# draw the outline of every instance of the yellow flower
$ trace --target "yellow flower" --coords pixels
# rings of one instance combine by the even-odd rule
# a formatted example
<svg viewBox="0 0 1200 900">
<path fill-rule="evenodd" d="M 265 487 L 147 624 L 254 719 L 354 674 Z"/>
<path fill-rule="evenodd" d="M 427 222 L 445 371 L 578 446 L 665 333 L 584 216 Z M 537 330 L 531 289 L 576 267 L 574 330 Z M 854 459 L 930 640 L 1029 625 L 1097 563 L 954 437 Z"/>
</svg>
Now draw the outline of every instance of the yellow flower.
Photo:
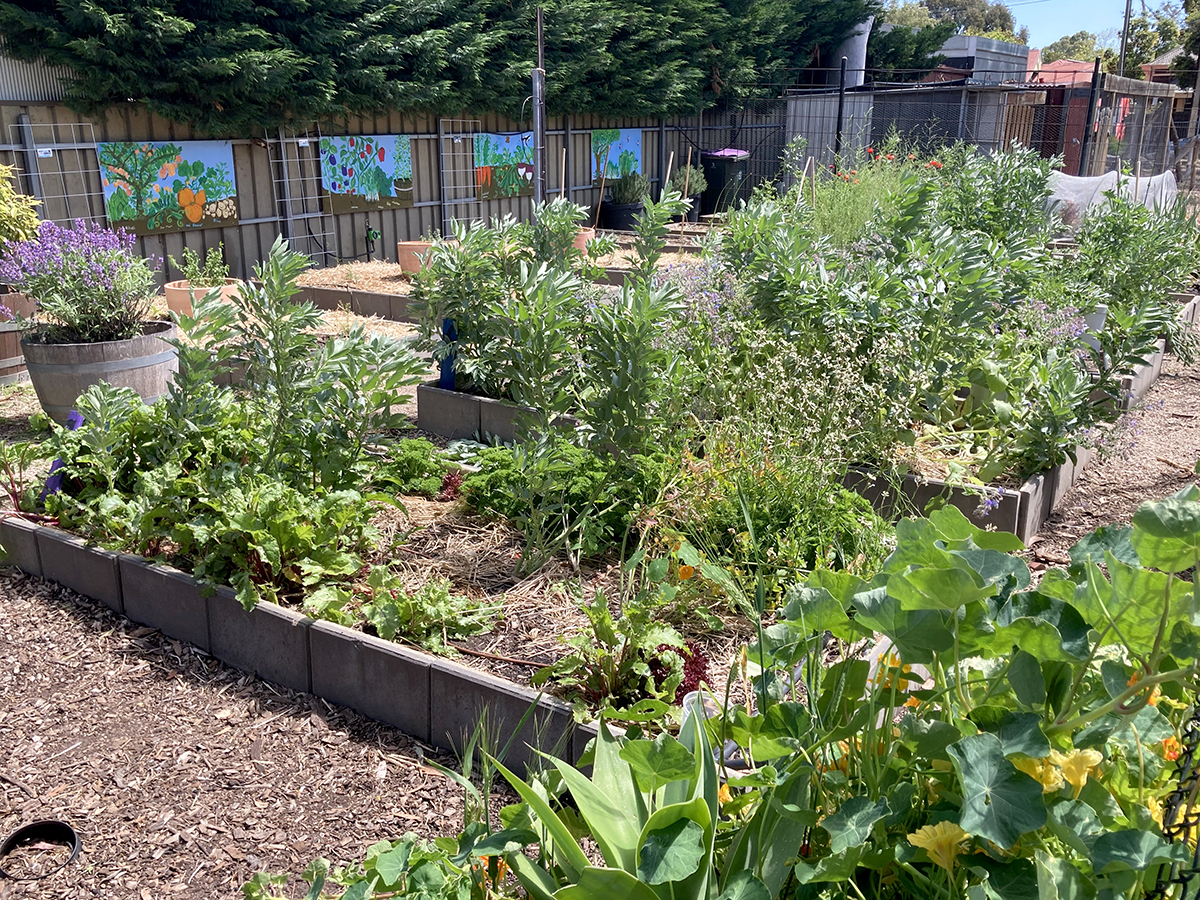
<svg viewBox="0 0 1200 900">
<path fill-rule="evenodd" d="M 1063 754 L 1056 750 L 1052 750 L 1049 757 L 1050 762 L 1059 767 L 1062 771 L 1063 778 L 1074 787 L 1074 799 L 1078 797 L 1088 778 L 1089 771 L 1103 760 L 1103 755 L 1098 751 L 1089 749 L 1087 750 L 1073 750 L 1068 754 Z"/>
<path fill-rule="evenodd" d="M 964 851 L 968 834 L 957 824 L 945 821 L 931 826 L 924 826 L 916 832 L 908 835 L 907 839 L 912 846 L 925 849 L 933 862 L 950 872 L 953 868 L 957 855 Z"/>
<path fill-rule="evenodd" d="M 718 793 L 718 798 L 720 803 L 723 804 L 730 802 L 732 798 L 731 790 L 727 783 L 722 783 L 719 788 Z"/>
<path fill-rule="evenodd" d="M 1060 770 L 1046 758 L 1037 759 L 1025 758 L 1012 761 L 1015 767 L 1043 785 L 1043 793 L 1051 793 L 1063 788 L 1064 780 Z"/>
</svg>

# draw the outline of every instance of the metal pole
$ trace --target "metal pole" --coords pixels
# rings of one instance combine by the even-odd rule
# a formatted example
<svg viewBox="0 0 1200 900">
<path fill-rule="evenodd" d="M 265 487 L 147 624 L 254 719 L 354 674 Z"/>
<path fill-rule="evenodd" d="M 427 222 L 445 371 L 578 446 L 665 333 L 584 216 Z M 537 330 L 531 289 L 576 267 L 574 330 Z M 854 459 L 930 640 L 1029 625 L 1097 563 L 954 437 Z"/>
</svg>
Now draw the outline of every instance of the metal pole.
<svg viewBox="0 0 1200 900">
<path fill-rule="evenodd" d="M 545 106 L 545 71 L 539 67 L 533 71 L 533 108 L 534 130 L 534 202 L 541 203 L 545 201 L 545 135 L 546 129 Z"/>
<path fill-rule="evenodd" d="M 1125 73 L 1126 50 L 1131 16 L 1131 8 L 1132 0 L 1126 0 L 1124 19 L 1124 26 L 1122 32 L 1117 75 L 1124 77 Z"/>
<path fill-rule="evenodd" d="M 1096 56 L 1089 96 L 1084 132 L 1081 147 L 1078 175 L 1082 177 L 1087 173 L 1092 130 L 1095 123 L 1095 117 L 1101 74 L 1101 58 Z"/>
<path fill-rule="evenodd" d="M 1200 107 L 1197 102 L 1197 93 L 1195 85 L 1193 88 L 1186 136 L 1189 140 L 1188 155 L 1188 164 L 1189 190 L 1193 189 L 1195 174 L 1195 148 L 1197 140 L 1197 134 L 1198 114 Z"/>
<path fill-rule="evenodd" d="M 840 160 L 843 136 L 847 57 L 843 56 L 840 64 L 839 87 L 834 153 L 835 166 L 840 166 Z"/>
<path fill-rule="evenodd" d="M 18 118 L 18 123 L 29 193 L 38 200 L 45 200 L 44 194 L 41 183 L 36 144 L 30 119 L 27 114 L 20 114 Z"/>
</svg>

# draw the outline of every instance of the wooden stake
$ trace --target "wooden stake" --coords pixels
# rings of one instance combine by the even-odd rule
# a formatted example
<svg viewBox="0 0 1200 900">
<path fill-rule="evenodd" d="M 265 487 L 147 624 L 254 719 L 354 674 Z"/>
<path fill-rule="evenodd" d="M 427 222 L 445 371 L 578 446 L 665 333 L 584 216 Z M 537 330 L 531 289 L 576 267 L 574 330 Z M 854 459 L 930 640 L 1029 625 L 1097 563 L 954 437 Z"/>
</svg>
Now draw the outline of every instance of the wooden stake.
<svg viewBox="0 0 1200 900">
<path fill-rule="evenodd" d="M 685 166 L 685 172 L 683 198 L 689 200 L 688 190 L 690 174 L 690 166 L 692 155 L 692 147 L 689 145 L 688 150 L 687 162 Z M 681 216 L 680 229 L 680 234 L 682 237 L 687 219 L 687 212 Z"/>
<path fill-rule="evenodd" d="M 568 193 L 568 175 L 566 165 L 567 167 L 567 149 L 564 144 L 562 155 L 562 184 L 561 197 L 566 200 Z"/>
<path fill-rule="evenodd" d="M 595 217 L 593 225 L 594 230 L 598 228 L 598 221 L 600 213 L 600 208 L 603 201 L 603 194 L 606 178 L 607 164 L 611 150 L 611 144 L 606 152 L 602 169 L 599 196 L 596 205 Z"/>
<path fill-rule="evenodd" d="M 663 179 L 662 189 L 665 191 L 666 185 L 669 181 L 673 165 L 674 151 L 672 150 L 669 157 L 666 172 Z"/>
</svg>

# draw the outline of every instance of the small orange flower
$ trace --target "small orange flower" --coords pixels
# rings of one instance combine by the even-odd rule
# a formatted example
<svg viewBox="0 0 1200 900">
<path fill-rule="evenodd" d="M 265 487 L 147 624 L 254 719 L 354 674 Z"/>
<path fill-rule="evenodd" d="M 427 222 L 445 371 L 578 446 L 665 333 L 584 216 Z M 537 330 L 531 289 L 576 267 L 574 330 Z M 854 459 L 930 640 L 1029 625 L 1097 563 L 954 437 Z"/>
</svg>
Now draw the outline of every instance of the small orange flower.
<svg viewBox="0 0 1200 900">
<path fill-rule="evenodd" d="M 894 154 L 889 154 L 885 157 L 889 160 L 894 160 Z M 910 154 L 910 158 L 912 158 L 911 156 Z"/>
<path fill-rule="evenodd" d="M 855 175 L 857 174 L 857 170 L 856 169 L 852 169 L 850 172 L 851 175 Z"/>
<path fill-rule="evenodd" d="M 1171 736 L 1163 740 L 1164 757 L 1169 761 L 1176 761 L 1180 755 L 1182 747 L 1176 736 Z"/>
<path fill-rule="evenodd" d="M 682 565 L 679 569 L 679 579 L 685 581 L 691 579 L 695 574 L 695 568 L 690 565 Z"/>
<path fill-rule="evenodd" d="M 907 156 L 909 160 L 915 160 L 915 154 L 911 153 Z"/>
<path fill-rule="evenodd" d="M 866 151 L 869 155 L 874 155 L 875 151 L 873 147 L 868 147 Z"/>
</svg>

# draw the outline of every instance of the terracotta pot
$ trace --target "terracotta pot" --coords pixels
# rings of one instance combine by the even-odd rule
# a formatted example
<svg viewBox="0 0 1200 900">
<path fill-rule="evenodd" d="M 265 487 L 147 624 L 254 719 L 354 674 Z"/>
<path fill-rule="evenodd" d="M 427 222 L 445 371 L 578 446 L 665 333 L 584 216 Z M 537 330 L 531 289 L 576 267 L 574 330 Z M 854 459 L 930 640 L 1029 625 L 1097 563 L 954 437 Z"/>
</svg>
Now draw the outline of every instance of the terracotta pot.
<svg viewBox="0 0 1200 900">
<path fill-rule="evenodd" d="M 402 241 L 397 243 L 399 264 L 403 272 L 418 273 L 422 267 L 422 257 L 432 246 L 432 242 L 424 241 Z"/>
<path fill-rule="evenodd" d="M 193 311 L 192 302 L 193 289 L 187 280 L 179 280 L 165 284 L 164 289 L 168 309 L 180 315 L 191 316 Z M 229 300 L 235 295 L 241 283 L 238 279 L 227 278 L 224 285 L 218 288 L 223 300 Z M 202 298 L 214 288 L 199 287 L 194 289 L 195 295 Z"/>
<path fill-rule="evenodd" d="M 573 247 L 578 250 L 582 251 L 586 251 L 587 242 L 595 237 L 596 232 L 594 228 L 588 227 L 582 227 L 573 241 Z"/>
</svg>

